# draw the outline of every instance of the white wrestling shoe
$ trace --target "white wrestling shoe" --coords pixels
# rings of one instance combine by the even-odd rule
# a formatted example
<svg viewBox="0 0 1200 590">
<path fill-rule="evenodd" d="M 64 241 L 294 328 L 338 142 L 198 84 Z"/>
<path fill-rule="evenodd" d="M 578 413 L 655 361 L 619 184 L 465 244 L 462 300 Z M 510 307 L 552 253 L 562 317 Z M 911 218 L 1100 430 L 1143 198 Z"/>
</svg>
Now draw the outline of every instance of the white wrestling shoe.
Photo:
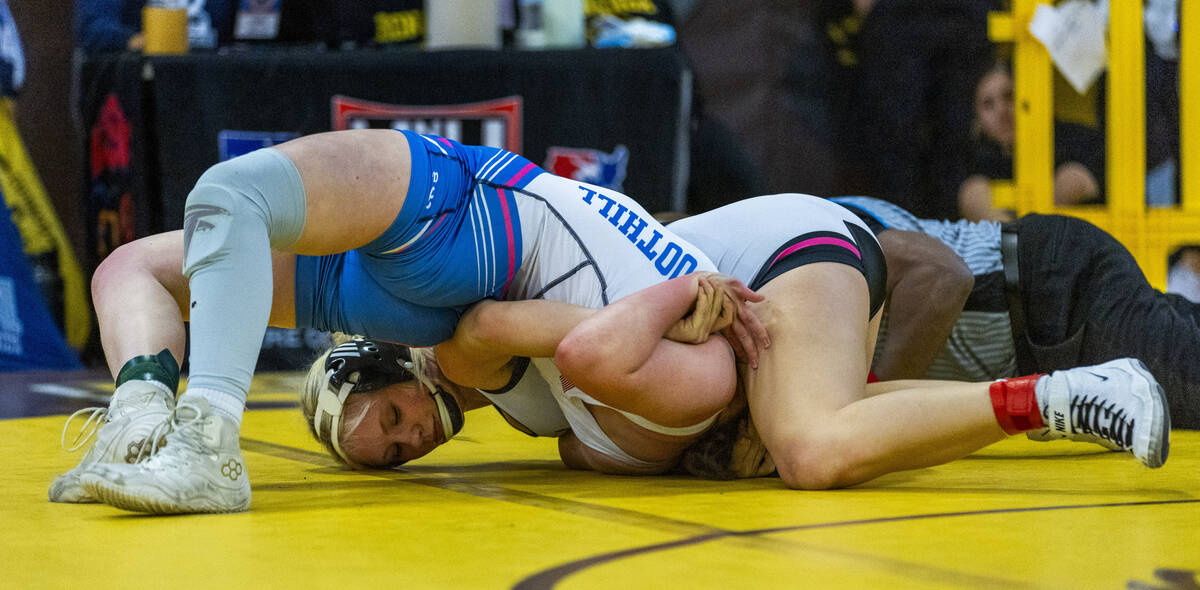
<svg viewBox="0 0 1200 590">
<path fill-rule="evenodd" d="M 146 461 L 132 465 L 96 464 L 81 473 L 80 478 L 86 490 L 101 501 L 124 510 L 165 514 L 206 512 L 215 513 L 246 511 L 250 505 L 251 489 L 239 445 L 238 427 L 230 420 L 215 413 L 206 400 L 198 396 L 184 394 L 179 400 L 172 418 L 173 429 L 157 452 Z"/>
<path fill-rule="evenodd" d="M 1166 461 L 1169 451 L 1170 419 L 1164 391 L 1142 362 L 1127 357 L 1095 366 L 1056 371 L 1047 378 L 1045 401 L 1041 411 L 1048 431 L 1064 438 L 1091 436 L 1106 442 L 1105 446 L 1131 452 L 1145 465 L 1152 468 L 1161 467 Z"/>
<path fill-rule="evenodd" d="M 150 454 L 154 440 L 165 435 L 169 427 L 169 418 L 175 404 L 173 391 L 159 381 L 129 380 L 117 388 L 107 408 L 97 407 L 82 409 L 71 415 L 64 426 L 61 443 L 70 452 L 80 449 L 94 436 L 95 440 L 76 467 L 57 477 L 51 484 L 48 494 L 50 502 L 89 503 L 100 501 L 87 493 L 79 480 L 79 474 L 95 463 L 133 463 Z M 71 446 L 66 443 L 67 430 L 75 417 L 91 412 Z"/>
<path fill-rule="evenodd" d="M 1057 440 L 1069 440 L 1074 442 L 1089 443 L 1101 446 L 1111 451 L 1121 451 L 1125 449 L 1108 440 L 1101 437 L 1086 433 L 1070 434 L 1060 432 L 1048 427 L 1043 428 L 1026 432 L 1026 437 L 1030 440 L 1038 442 L 1045 442 Z"/>
</svg>

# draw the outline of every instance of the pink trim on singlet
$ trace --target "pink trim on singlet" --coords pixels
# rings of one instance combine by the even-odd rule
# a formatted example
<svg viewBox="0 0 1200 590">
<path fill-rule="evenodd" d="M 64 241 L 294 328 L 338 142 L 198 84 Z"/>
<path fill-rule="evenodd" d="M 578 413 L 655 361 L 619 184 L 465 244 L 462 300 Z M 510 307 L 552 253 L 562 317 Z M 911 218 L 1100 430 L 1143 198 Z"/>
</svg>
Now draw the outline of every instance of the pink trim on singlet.
<svg viewBox="0 0 1200 590">
<path fill-rule="evenodd" d="M 441 216 L 430 226 L 422 230 L 414 237 L 404 244 L 396 248 L 382 252 L 381 254 L 393 254 L 401 252 L 405 250 L 415 243 L 426 234 L 434 231 L 447 216 L 448 213 Z"/>
<path fill-rule="evenodd" d="M 505 224 L 505 228 L 508 247 L 508 268 L 506 280 L 504 286 L 501 291 L 501 297 L 505 296 L 513 278 L 515 271 L 515 246 L 514 231 L 512 219 L 504 190 L 497 188 L 497 192 L 499 199 Z"/>
<path fill-rule="evenodd" d="M 843 239 L 828 237 L 820 237 L 802 241 L 788 248 L 778 255 L 770 264 L 768 268 L 775 265 L 778 261 L 799 250 L 809 246 L 828 245 L 839 246 L 847 249 L 852 252 L 861 260 L 862 256 L 859 250 L 850 242 Z"/>
<path fill-rule="evenodd" d="M 441 215 L 436 222 L 427 232 L 432 232 L 436 230 L 436 229 L 440 224 L 448 215 L 449 213 Z"/>
<path fill-rule="evenodd" d="M 511 185 L 516 183 L 528 173 L 532 169 L 536 166 L 532 163 L 530 163 L 525 166 L 514 176 L 508 181 L 505 184 Z"/>
<path fill-rule="evenodd" d="M 438 140 L 443 143 L 447 146 L 453 148 L 453 145 L 446 139 L 441 137 L 437 137 Z"/>
</svg>

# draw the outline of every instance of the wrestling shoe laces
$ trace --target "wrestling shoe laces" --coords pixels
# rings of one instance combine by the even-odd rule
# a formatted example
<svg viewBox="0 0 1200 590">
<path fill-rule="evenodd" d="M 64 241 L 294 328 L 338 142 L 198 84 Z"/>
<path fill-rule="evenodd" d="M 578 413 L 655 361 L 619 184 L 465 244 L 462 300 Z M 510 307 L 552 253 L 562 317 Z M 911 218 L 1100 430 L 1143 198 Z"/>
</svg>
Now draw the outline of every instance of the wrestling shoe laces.
<svg viewBox="0 0 1200 590">
<path fill-rule="evenodd" d="M 60 445 L 67 452 L 74 452 L 85 446 L 100 430 L 108 421 L 109 409 L 105 407 L 91 407 L 78 410 L 69 416 L 63 428 L 60 439 Z M 147 436 L 131 442 L 127 447 L 127 452 L 124 457 L 124 463 L 137 463 L 145 460 L 154 453 L 163 441 L 163 436 L 170 431 L 172 425 L 170 420 L 163 420 L 155 425 Z M 91 413 L 70 444 L 65 441 L 71 424 L 79 415 L 90 412 Z M 153 441 L 150 445 L 144 444 Z"/>
<path fill-rule="evenodd" d="M 1038 442 L 1045 442 L 1059 440 L 1067 440 L 1076 442 L 1096 444 L 1110 451 L 1122 451 L 1126 449 L 1122 446 L 1095 434 L 1079 432 L 1075 433 L 1063 433 L 1058 431 L 1051 427 L 1045 427 L 1025 432 L 1027 439 Z"/>
<path fill-rule="evenodd" d="M 148 459 L 133 465 L 95 465 L 80 476 L 86 490 L 104 502 L 126 510 L 157 513 L 226 512 L 244 511 L 249 507 L 251 491 L 238 442 L 238 428 L 234 422 L 213 412 L 207 401 L 200 397 L 184 395 L 171 416 L 171 430 L 162 445 L 156 445 Z"/>
<path fill-rule="evenodd" d="M 60 446 L 68 452 L 73 452 L 79 449 L 91 440 L 102 425 L 107 422 L 108 407 L 89 407 L 78 410 L 70 415 L 63 427 L 60 439 Z M 87 412 L 91 413 L 69 447 L 66 441 L 67 433 L 72 422 L 77 417 Z"/>
<path fill-rule="evenodd" d="M 1039 392 L 1044 422 L 1053 437 L 1086 440 L 1131 452 L 1145 465 L 1152 468 L 1161 467 L 1169 453 L 1170 418 L 1167 408 L 1165 392 L 1143 363 L 1135 359 L 1120 359 L 1099 365 L 1056 371 L 1046 378 L 1044 394 Z"/>
<path fill-rule="evenodd" d="M 1133 431 L 1136 420 L 1127 414 L 1125 408 L 1112 401 L 1103 399 L 1099 396 L 1085 396 L 1071 399 L 1072 430 L 1076 433 L 1098 436 L 1122 448 L 1131 448 L 1133 439 Z"/>
<path fill-rule="evenodd" d="M 47 493 L 52 502 L 88 503 L 98 501 L 86 493 L 78 479 L 80 471 L 95 463 L 133 463 L 149 456 L 155 445 L 149 441 L 158 442 L 170 427 L 169 418 L 174 399 L 173 393 L 162 383 L 147 381 L 130 381 L 117 388 L 109 407 L 91 407 L 78 410 L 68 417 L 60 437 L 60 445 L 70 453 L 91 445 L 77 466 L 56 478 Z M 67 439 L 73 423 L 84 414 L 88 416 L 79 431 L 68 444 Z"/>
<path fill-rule="evenodd" d="M 171 432 L 161 446 L 163 452 L 157 452 L 160 446 L 156 440 L 151 458 L 147 460 L 147 468 L 189 467 L 198 458 L 211 454 L 212 450 L 205 443 L 203 427 L 205 419 L 215 417 L 202 415 L 204 410 L 193 401 L 187 401 L 177 406 L 170 419 Z M 155 465 L 150 465 L 149 461 L 155 461 Z"/>
</svg>

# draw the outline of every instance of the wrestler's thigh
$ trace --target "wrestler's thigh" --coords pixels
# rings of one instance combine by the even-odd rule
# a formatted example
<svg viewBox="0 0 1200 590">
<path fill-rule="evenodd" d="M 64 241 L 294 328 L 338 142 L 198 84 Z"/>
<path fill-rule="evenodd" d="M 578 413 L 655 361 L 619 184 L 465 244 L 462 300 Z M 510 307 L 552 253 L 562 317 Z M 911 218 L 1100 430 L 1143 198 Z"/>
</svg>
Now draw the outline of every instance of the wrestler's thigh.
<svg viewBox="0 0 1200 590">
<path fill-rule="evenodd" d="M 865 349 L 866 363 L 869 371 L 874 359 L 874 354 L 877 343 L 879 329 L 881 324 L 881 319 L 883 314 L 881 307 L 870 320 L 867 333 L 868 337 L 867 344 Z"/>
<path fill-rule="evenodd" d="M 369 129 L 329 132 L 306 136 L 277 146 L 297 167 L 305 189 L 306 207 L 305 225 L 299 240 L 292 249 L 300 254 L 317 255 L 347 251 L 362 246 L 383 233 L 398 215 L 408 190 L 411 171 L 411 154 L 404 134 L 390 130 Z"/>
<path fill-rule="evenodd" d="M 269 325 L 284 328 L 295 328 L 295 254 L 290 252 L 281 252 L 272 250 L 272 258 L 273 292 L 271 309 L 269 319 Z"/>
<path fill-rule="evenodd" d="M 750 408 L 756 425 L 770 448 L 771 442 L 792 439 L 793 435 L 821 425 L 836 410 L 863 397 L 869 361 L 864 353 L 870 340 L 868 319 L 869 297 L 866 281 L 858 270 L 843 264 L 822 262 L 806 265 L 787 272 L 758 289 L 765 299 L 756 309 L 771 335 L 771 346 L 761 351 L 758 370 L 743 370 L 743 377 Z"/>
</svg>

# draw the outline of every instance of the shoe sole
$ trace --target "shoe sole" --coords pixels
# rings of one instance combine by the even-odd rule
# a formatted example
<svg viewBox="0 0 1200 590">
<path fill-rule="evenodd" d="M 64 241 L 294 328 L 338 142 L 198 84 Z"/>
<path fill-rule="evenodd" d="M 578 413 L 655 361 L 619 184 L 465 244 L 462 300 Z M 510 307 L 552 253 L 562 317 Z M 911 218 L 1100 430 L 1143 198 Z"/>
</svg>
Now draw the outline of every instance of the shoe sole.
<svg viewBox="0 0 1200 590">
<path fill-rule="evenodd" d="M 1152 468 L 1158 468 L 1165 464 L 1169 454 L 1170 422 L 1170 415 L 1167 409 L 1167 399 L 1164 390 L 1143 362 L 1136 359 L 1130 359 L 1131 370 L 1147 383 L 1150 394 L 1156 396 L 1156 400 L 1147 399 L 1148 402 L 1158 401 L 1152 404 L 1154 410 L 1150 430 L 1152 448 L 1156 448 L 1158 452 L 1143 463 Z"/>
<path fill-rule="evenodd" d="M 244 505 L 234 508 L 213 505 L 198 507 L 194 506 L 184 507 L 169 501 L 128 492 L 121 487 L 106 480 L 90 479 L 84 483 L 84 489 L 104 503 L 127 511 L 158 514 L 219 513 L 227 513 L 246 512 L 249 507 L 249 501 Z"/>
</svg>

